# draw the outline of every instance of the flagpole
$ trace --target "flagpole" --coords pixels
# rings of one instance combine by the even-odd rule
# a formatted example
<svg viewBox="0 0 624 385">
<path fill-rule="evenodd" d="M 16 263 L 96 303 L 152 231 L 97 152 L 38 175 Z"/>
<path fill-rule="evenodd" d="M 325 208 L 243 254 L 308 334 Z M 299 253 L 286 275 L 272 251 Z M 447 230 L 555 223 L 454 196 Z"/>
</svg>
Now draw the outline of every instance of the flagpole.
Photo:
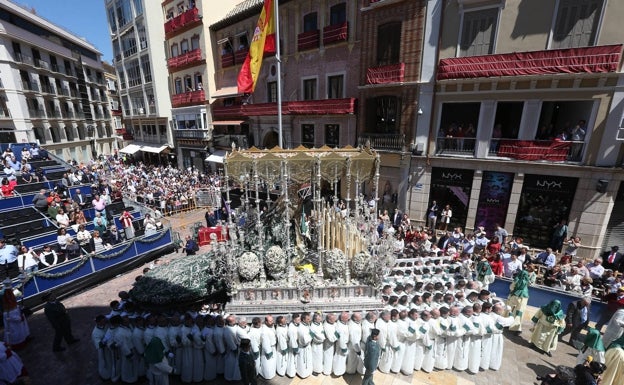
<svg viewBox="0 0 624 385">
<path fill-rule="evenodd" d="M 278 9 L 279 5 L 279 0 L 274 0 L 275 7 L 275 11 L 276 45 L 276 51 L 275 58 L 276 56 L 277 78 L 277 101 L 278 123 L 278 144 L 280 148 L 284 148 L 283 143 L 283 137 L 282 114 L 282 97 L 281 74 L 281 63 L 280 34 L 279 11 Z"/>
</svg>

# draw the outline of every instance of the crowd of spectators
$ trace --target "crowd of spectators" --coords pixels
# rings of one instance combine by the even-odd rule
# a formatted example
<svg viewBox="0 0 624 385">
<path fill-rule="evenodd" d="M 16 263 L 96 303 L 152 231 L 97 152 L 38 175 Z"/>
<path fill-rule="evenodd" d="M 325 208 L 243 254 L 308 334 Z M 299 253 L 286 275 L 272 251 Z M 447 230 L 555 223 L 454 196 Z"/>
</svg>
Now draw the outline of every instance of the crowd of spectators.
<svg viewBox="0 0 624 385">
<path fill-rule="evenodd" d="M 562 240 L 561 254 L 550 248 L 543 250 L 531 249 L 525 245 L 523 238 L 510 236 L 505 229 L 497 225 L 495 231 L 488 235 L 483 227 L 478 227 L 472 232 L 465 232 L 460 226 L 447 231 L 411 225 L 409 217 L 397 210 L 391 215 L 385 210 L 379 214 L 376 231 L 371 235 L 374 242 L 383 237 L 393 237 L 396 252 L 401 256 L 407 258 L 417 257 L 418 265 L 418 274 L 434 274 L 437 269 L 448 271 L 449 266 L 436 266 L 431 262 L 427 266 L 419 258 L 423 256 L 438 257 L 439 264 L 448 261 L 448 265 L 457 264 L 457 268 L 461 268 L 465 277 L 475 277 L 480 273 L 475 269 L 479 261 L 487 261 L 494 276 L 513 278 L 520 270 L 528 270 L 539 284 L 562 290 L 572 291 L 580 295 L 598 297 L 605 300 L 610 295 L 614 295 L 623 284 L 624 258 L 619 252 L 619 248 L 615 245 L 610 252 L 605 252 L 603 256 L 590 261 L 579 258 L 576 253 L 581 246 L 581 238 L 571 237 Z M 397 274 L 406 274 L 406 271 L 398 271 Z"/>
<path fill-rule="evenodd" d="M 0 198 L 13 196 L 15 188 L 18 184 L 25 184 L 47 180 L 42 168 L 33 169 L 31 162 L 39 160 L 47 159 L 47 152 L 36 145 L 32 146 L 26 145 L 20 152 L 19 158 L 10 147 L 4 150 L 1 156 L 2 168 L 2 173 L 0 173 Z"/>
</svg>

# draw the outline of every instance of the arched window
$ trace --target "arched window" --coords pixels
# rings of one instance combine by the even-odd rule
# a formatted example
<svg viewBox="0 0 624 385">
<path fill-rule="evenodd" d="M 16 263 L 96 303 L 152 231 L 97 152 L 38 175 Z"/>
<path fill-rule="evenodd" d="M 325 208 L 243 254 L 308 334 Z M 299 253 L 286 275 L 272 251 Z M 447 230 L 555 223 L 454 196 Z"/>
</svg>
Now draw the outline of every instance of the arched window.
<svg viewBox="0 0 624 385">
<path fill-rule="evenodd" d="M 184 92 L 182 84 L 182 79 L 180 78 L 176 78 L 174 82 L 175 89 L 175 93 L 178 94 L 182 93 Z"/>
<path fill-rule="evenodd" d="M 179 54 L 179 49 L 177 44 L 172 44 L 171 47 L 171 57 L 177 57 Z"/>
<path fill-rule="evenodd" d="M 183 40 L 182 40 L 181 44 L 180 42 L 181 54 L 184 54 L 188 52 L 189 48 L 189 44 L 187 39 Z"/>
<path fill-rule="evenodd" d="M 192 92 L 193 90 L 193 84 L 192 79 L 190 75 L 189 75 L 184 78 L 185 93 L 186 92 Z"/>
</svg>

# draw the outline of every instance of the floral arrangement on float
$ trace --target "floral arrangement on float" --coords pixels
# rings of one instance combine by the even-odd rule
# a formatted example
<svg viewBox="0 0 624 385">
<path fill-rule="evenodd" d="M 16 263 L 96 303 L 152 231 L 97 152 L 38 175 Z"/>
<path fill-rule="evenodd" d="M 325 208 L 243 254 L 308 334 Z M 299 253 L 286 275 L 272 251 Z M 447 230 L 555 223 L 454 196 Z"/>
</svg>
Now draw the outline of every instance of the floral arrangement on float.
<svg viewBox="0 0 624 385">
<path fill-rule="evenodd" d="M 241 278 L 247 281 L 251 281 L 255 279 L 261 272 L 262 266 L 258 257 L 255 253 L 247 251 L 242 254 L 237 260 L 238 268 L 238 272 Z"/>
</svg>

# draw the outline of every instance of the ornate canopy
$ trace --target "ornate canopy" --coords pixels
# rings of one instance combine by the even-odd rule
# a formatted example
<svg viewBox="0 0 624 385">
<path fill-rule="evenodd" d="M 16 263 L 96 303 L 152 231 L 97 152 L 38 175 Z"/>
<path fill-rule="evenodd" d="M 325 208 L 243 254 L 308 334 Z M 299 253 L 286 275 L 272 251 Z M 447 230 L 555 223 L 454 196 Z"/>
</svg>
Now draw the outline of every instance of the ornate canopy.
<svg viewBox="0 0 624 385">
<path fill-rule="evenodd" d="M 361 182 L 372 179 L 375 175 L 378 158 L 377 152 L 368 147 L 360 148 L 354 148 L 350 146 L 335 149 L 325 146 L 318 148 L 308 148 L 301 146 L 294 149 L 284 149 L 277 147 L 267 151 L 253 147 L 247 150 L 234 149 L 225 156 L 224 164 L 228 177 L 240 183 L 248 181 L 255 167 L 259 178 L 268 183 L 276 183 L 281 177 L 280 172 L 285 172 L 289 179 L 298 183 L 303 183 L 317 179 L 319 172 L 321 178 L 329 182 L 334 182 L 347 176 Z"/>
</svg>

